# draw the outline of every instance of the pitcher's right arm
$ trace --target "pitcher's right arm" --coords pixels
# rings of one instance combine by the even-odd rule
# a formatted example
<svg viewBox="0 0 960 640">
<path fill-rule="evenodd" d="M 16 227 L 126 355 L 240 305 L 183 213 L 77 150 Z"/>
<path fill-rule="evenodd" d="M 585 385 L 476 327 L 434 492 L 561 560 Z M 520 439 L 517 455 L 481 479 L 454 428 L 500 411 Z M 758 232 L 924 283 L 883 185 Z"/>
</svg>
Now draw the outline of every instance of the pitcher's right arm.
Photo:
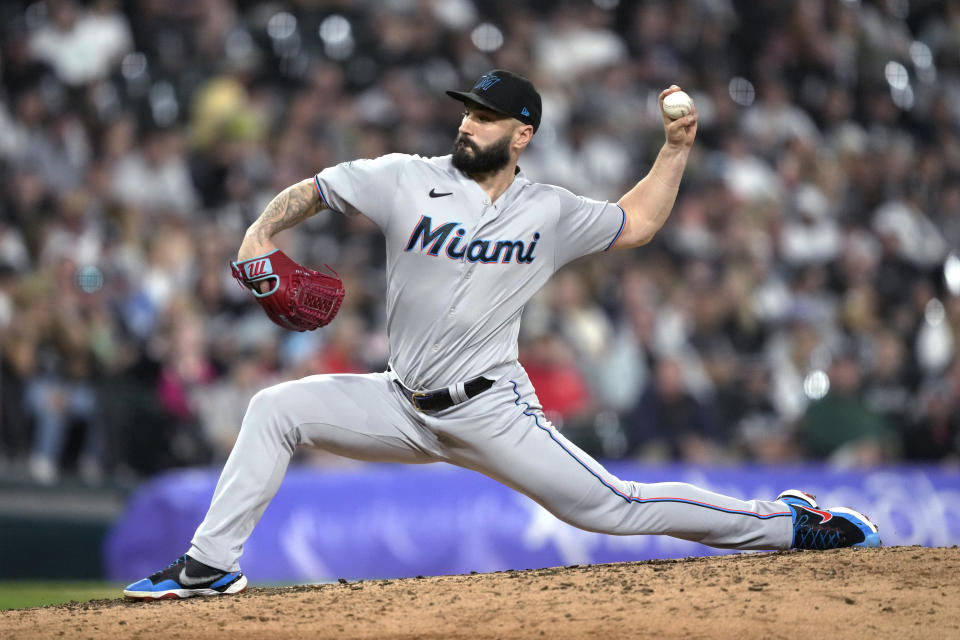
<svg viewBox="0 0 960 640">
<path fill-rule="evenodd" d="M 281 231 L 291 227 L 314 215 L 326 207 L 319 193 L 313 178 L 308 178 L 283 190 L 269 203 L 261 215 L 248 227 L 238 253 L 237 261 L 242 261 L 265 254 L 276 248 L 271 238 Z"/>
</svg>

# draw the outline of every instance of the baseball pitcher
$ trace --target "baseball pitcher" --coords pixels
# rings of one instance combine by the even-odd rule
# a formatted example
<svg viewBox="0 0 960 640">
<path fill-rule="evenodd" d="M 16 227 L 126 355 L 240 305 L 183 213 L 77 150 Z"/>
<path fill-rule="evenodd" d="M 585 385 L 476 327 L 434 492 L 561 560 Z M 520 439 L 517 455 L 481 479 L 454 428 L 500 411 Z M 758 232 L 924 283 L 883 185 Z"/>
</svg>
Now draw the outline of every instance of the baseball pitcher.
<svg viewBox="0 0 960 640">
<path fill-rule="evenodd" d="M 648 174 L 615 203 L 590 200 L 555 186 L 531 182 L 517 164 L 541 122 L 541 98 L 529 80 L 506 70 L 491 70 L 467 92 L 446 92 L 465 106 L 451 154 L 440 157 L 394 154 L 336 165 L 282 191 L 247 230 L 232 271 L 251 290 L 273 321 L 292 330 L 309 330 L 328 323 L 336 313 L 344 293 L 338 278 L 301 267 L 276 248 L 272 237 L 324 209 L 350 216 L 365 215 L 379 227 L 386 239 L 387 324 L 390 352 L 388 371 L 362 375 L 316 375 L 266 388 L 252 399 L 206 515 L 196 531 L 188 551 L 167 568 L 126 587 L 124 595 L 139 600 L 239 593 L 248 583 L 238 564 L 245 542 L 280 485 L 296 446 L 307 445 L 359 460 L 412 463 L 446 462 L 481 472 L 527 495 L 565 522 L 587 530 L 620 535 L 663 534 L 722 548 L 782 550 L 880 546 L 877 527 L 861 514 L 847 508 L 820 508 L 812 495 L 789 489 L 773 500 L 740 500 L 681 483 L 642 483 L 618 478 L 564 437 L 545 417 L 534 389 L 517 358 L 517 340 L 523 306 L 558 268 L 584 255 L 643 246 L 663 226 L 673 206 L 697 128 L 697 110 L 672 120 L 662 112 L 664 97 L 681 90 L 673 85 L 659 95 L 666 140 Z"/>
</svg>

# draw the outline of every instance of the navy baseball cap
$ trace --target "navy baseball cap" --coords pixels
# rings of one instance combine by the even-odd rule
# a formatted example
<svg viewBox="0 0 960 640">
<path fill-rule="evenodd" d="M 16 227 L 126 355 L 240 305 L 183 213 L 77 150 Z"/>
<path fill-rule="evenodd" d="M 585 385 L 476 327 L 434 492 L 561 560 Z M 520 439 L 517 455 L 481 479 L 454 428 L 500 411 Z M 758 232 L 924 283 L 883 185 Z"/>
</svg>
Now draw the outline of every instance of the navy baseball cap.
<svg viewBox="0 0 960 640">
<path fill-rule="evenodd" d="M 527 78 L 506 70 L 494 69 L 482 75 L 469 92 L 447 91 L 447 95 L 465 103 L 472 102 L 530 125 L 537 131 L 541 120 L 542 106 L 541 98 L 531 82 Z"/>
</svg>

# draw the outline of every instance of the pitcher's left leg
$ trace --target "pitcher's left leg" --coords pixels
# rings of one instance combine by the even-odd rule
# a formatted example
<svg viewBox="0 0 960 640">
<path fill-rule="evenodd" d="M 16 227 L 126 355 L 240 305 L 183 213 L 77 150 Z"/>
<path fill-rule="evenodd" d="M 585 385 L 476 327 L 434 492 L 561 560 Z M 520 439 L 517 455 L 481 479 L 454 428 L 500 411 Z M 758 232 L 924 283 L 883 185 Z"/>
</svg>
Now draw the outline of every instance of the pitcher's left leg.
<svg viewBox="0 0 960 640">
<path fill-rule="evenodd" d="M 458 428 L 456 411 L 443 420 L 447 427 L 456 431 L 456 439 L 464 445 L 450 450 L 451 462 L 482 472 L 526 494 L 559 518 L 580 528 L 611 534 L 664 534 L 722 548 L 749 549 L 790 549 L 793 538 L 793 510 L 782 501 L 762 500 L 746 501 L 704 490 L 690 484 L 677 482 L 647 484 L 621 480 L 565 438 L 545 419 L 525 375 L 505 383 L 501 382 L 474 400 L 482 400 L 463 416 L 463 429 Z"/>
</svg>

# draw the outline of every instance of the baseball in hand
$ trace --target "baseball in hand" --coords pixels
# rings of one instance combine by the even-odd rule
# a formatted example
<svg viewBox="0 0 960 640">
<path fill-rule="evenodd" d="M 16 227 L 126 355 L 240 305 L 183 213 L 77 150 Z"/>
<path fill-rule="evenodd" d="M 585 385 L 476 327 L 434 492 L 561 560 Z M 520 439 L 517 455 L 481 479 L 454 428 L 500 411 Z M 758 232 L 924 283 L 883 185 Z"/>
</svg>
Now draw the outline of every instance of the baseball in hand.
<svg viewBox="0 0 960 640">
<path fill-rule="evenodd" d="M 670 120 L 675 120 L 689 114 L 693 107 L 693 102 L 689 95 L 683 91 L 676 91 L 666 96 L 663 100 L 663 111 Z"/>
</svg>

